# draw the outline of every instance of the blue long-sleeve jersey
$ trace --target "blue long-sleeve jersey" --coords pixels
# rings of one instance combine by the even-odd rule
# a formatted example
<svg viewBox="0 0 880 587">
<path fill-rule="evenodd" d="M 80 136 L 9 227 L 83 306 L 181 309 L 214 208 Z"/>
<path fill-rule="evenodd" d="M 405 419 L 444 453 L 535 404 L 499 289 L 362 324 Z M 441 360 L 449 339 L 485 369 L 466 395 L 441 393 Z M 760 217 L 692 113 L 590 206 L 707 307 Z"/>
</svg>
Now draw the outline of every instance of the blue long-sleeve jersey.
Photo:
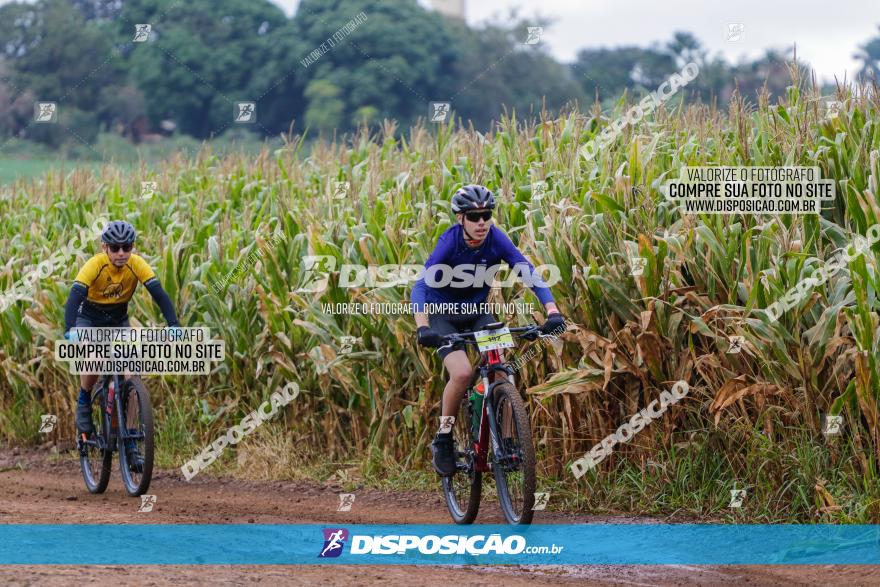
<svg viewBox="0 0 880 587">
<path fill-rule="evenodd" d="M 426 262 L 423 276 L 415 282 L 411 296 L 414 311 L 420 313 L 424 311 L 424 304 L 456 303 L 464 305 L 484 304 L 489 294 L 491 285 L 491 268 L 504 261 L 517 273 L 525 284 L 530 286 L 543 305 L 555 301 L 544 281 L 534 272 L 534 267 L 522 254 L 503 231 L 492 224 L 485 239 L 478 248 L 470 248 L 464 240 L 463 227 L 459 224 L 454 224 L 440 236 L 436 246 Z M 455 287 L 457 282 L 460 286 L 463 280 L 454 276 L 476 276 L 475 283 L 469 287 Z M 449 269 L 436 266 L 445 264 Z"/>
</svg>

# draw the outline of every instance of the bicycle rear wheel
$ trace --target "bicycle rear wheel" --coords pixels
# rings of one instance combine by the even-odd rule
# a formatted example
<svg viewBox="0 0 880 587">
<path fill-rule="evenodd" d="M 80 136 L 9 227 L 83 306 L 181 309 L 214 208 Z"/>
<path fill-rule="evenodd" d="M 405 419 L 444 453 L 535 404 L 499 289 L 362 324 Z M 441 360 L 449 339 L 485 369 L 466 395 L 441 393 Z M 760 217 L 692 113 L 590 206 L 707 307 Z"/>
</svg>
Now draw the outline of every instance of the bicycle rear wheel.
<svg viewBox="0 0 880 587">
<path fill-rule="evenodd" d="M 80 432 L 77 443 L 80 454 L 80 465 L 85 484 L 90 493 L 97 494 L 103 493 L 108 486 L 112 463 L 112 449 L 109 443 L 110 422 L 106 410 L 105 395 L 101 382 L 98 382 L 98 390 L 92 397 L 91 403 L 94 432 L 84 441 Z"/>
<path fill-rule="evenodd" d="M 120 433 L 118 439 L 120 471 L 128 496 L 140 496 L 148 490 L 151 480 L 154 451 L 154 436 L 153 415 L 149 393 L 139 377 L 133 377 L 123 383 L 122 404 L 122 412 L 119 416 Z M 132 446 L 142 458 L 142 465 L 138 465 L 132 458 L 133 454 Z"/>
<path fill-rule="evenodd" d="M 493 455 L 492 459 L 499 501 L 506 521 L 511 524 L 530 524 L 533 517 L 535 482 L 535 457 L 527 413 L 521 397 L 514 386 L 507 382 L 497 385 L 493 390 L 494 417 L 499 438 L 492 439 Z"/>
<path fill-rule="evenodd" d="M 448 510 L 456 524 L 470 524 L 476 518 L 480 504 L 482 485 L 482 472 L 476 471 L 471 426 L 473 408 L 466 395 L 462 402 L 453 427 L 454 448 L 456 459 L 456 472 L 451 476 L 442 478 L 442 487 Z"/>
</svg>

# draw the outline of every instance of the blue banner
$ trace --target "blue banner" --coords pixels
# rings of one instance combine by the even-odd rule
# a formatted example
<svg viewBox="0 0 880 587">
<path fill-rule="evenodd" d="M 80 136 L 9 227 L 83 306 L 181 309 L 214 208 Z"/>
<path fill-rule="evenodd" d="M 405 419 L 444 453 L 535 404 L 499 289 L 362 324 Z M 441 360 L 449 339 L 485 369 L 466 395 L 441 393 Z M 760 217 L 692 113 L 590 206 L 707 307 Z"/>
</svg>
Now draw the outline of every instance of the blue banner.
<svg viewBox="0 0 880 587">
<path fill-rule="evenodd" d="M 880 525 L 714 525 L 710 524 L 596 525 L 535 525 L 523 527 L 504 525 L 255 525 L 8 525 L 0 525 L 0 564 L 292 564 L 528 564 L 559 565 L 684 564 L 699 565 L 880 564 Z"/>
</svg>

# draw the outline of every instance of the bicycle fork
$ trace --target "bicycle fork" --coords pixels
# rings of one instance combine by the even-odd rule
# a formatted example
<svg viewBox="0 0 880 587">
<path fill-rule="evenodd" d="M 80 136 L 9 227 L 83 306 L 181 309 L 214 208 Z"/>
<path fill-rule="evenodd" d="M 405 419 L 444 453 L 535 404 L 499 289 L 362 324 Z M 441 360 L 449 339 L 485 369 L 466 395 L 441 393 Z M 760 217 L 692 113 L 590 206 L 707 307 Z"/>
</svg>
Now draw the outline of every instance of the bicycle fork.
<svg viewBox="0 0 880 587">
<path fill-rule="evenodd" d="M 498 428 L 494 408 L 494 387 L 506 381 L 514 385 L 513 375 L 507 371 L 492 369 L 493 365 L 501 364 L 501 356 L 498 350 L 490 350 L 487 354 L 487 361 L 480 369 L 480 375 L 484 392 L 482 399 L 482 410 L 479 430 L 477 470 L 485 472 L 490 471 L 492 466 L 488 459 L 488 451 L 490 436 L 496 460 L 502 458 L 502 449 L 499 442 L 501 432 Z M 498 377 L 498 372 L 503 372 L 507 377 Z M 492 384 L 489 380 L 490 372 L 492 376 Z"/>
<path fill-rule="evenodd" d="M 483 422 L 484 426 L 481 426 L 481 433 L 484 429 L 488 429 L 486 435 L 491 437 L 493 452 L 496 461 L 502 457 L 502 450 L 498 440 L 500 437 L 500 430 L 498 429 L 493 401 L 494 401 L 494 389 L 489 388 L 484 399 Z M 484 441 L 481 434 L 481 446 L 486 447 L 486 457 L 484 460 L 487 466 L 487 470 L 491 470 L 495 464 L 501 463 L 494 463 L 488 459 L 488 438 Z M 488 426 L 484 425 L 488 419 Z"/>
<path fill-rule="evenodd" d="M 490 409 L 488 403 L 492 398 L 488 383 L 488 377 L 483 375 L 483 389 L 478 432 L 475 436 L 476 440 L 476 453 L 477 457 L 475 462 L 477 471 L 484 472 L 491 471 L 488 462 L 488 446 L 490 434 L 491 421 L 488 410 Z"/>
</svg>

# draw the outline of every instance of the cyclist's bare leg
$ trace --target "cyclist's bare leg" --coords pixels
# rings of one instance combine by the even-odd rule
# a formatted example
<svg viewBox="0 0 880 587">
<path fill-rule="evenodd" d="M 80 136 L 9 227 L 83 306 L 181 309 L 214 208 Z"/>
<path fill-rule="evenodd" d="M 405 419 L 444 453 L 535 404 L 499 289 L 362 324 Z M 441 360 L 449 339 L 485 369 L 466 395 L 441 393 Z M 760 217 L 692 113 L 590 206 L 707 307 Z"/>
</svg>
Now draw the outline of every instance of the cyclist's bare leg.
<svg viewBox="0 0 880 587">
<path fill-rule="evenodd" d="M 449 375 L 449 379 L 444 390 L 441 409 L 441 415 L 446 416 L 456 415 L 467 388 L 473 378 L 473 368 L 465 351 L 459 350 L 450 353 L 445 357 L 443 363 Z"/>
</svg>

